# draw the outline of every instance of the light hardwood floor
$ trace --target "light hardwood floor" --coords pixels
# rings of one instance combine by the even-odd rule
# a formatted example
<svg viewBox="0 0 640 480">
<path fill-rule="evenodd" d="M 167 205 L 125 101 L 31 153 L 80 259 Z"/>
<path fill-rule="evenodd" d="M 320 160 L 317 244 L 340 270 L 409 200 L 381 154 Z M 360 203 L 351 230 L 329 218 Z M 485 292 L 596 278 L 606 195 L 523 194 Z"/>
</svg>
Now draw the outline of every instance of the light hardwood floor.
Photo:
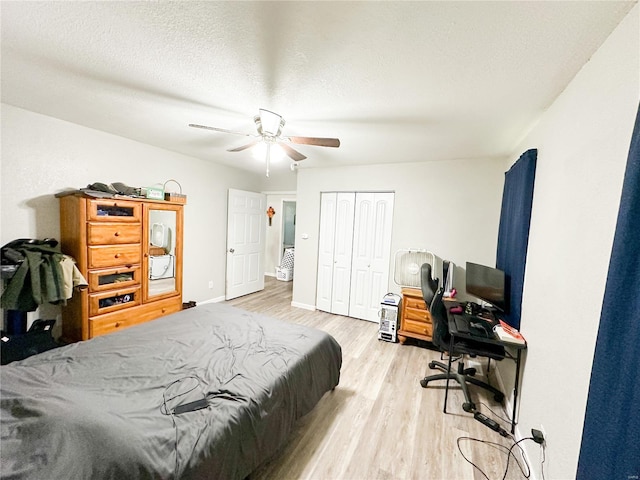
<svg viewBox="0 0 640 480">
<path fill-rule="evenodd" d="M 502 479 L 507 461 L 506 449 L 513 443 L 473 419 L 472 415 L 462 410 L 463 395 L 460 389 L 451 385 L 447 414 L 443 414 L 444 384 L 423 389 L 418 380 L 435 371 L 428 369 L 428 361 L 440 359 L 440 353 L 414 345 L 401 345 L 377 340 L 377 324 L 318 311 L 309 311 L 291 306 L 292 282 L 281 282 L 272 277 L 265 277 L 266 290 L 229 301 L 229 304 L 291 322 L 306 325 L 326 331 L 341 344 L 343 356 L 340 385 L 323 397 L 311 413 L 300 419 L 288 442 L 276 456 L 250 475 L 249 480 L 280 479 L 447 479 Z M 476 403 L 481 411 L 490 417 L 499 420 L 488 408 L 504 417 L 501 407 L 480 389 L 472 389 Z M 510 480 L 525 478 L 511 457 L 507 476 Z M 480 467 L 486 476 L 464 459 L 457 446 L 458 438 L 463 454 Z M 494 445 L 465 440 L 465 436 L 499 444 Z M 508 432 L 509 424 L 501 422 Z"/>
</svg>

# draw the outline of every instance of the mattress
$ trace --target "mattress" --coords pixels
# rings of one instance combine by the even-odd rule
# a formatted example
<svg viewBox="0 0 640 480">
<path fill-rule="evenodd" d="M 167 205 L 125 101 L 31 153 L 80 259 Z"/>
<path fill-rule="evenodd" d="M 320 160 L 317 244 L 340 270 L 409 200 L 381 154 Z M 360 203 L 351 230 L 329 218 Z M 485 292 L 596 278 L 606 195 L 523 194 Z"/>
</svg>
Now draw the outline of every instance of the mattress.
<svg viewBox="0 0 640 480">
<path fill-rule="evenodd" d="M 309 412 L 324 394 L 338 385 L 342 359 L 340 346 L 333 337 L 322 331 L 248 312 L 223 304 L 206 304 L 115 333 L 59 348 L 0 368 L 1 478 L 22 479 L 105 479 L 179 478 L 242 479 L 284 445 L 297 419 Z M 178 415 L 170 415 L 174 406 L 194 398 L 205 398 L 208 407 Z"/>
</svg>

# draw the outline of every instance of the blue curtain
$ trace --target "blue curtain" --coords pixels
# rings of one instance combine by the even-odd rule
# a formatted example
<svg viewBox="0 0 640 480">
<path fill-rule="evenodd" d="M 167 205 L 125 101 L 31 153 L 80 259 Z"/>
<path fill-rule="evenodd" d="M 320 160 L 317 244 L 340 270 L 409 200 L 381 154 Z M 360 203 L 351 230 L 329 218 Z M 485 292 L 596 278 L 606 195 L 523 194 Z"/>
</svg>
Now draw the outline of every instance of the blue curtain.
<svg viewBox="0 0 640 480">
<path fill-rule="evenodd" d="M 506 280 L 506 289 L 509 294 L 509 312 L 505 317 L 505 321 L 516 328 L 520 328 L 521 305 L 528 243 L 537 156 L 537 149 L 531 149 L 522 154 L 516 163 L 506 172 L 505 177 L 497 245 L 496 267 L 505 272 Z"/>
<path fill-rule="evenodd" d="M 627 163 L 602 309 L 592 368 L 577 474 L 577 479 L 637 479 L 640 475 L 640 353 L 640 108 L 636 120 Z"/>
</svg>

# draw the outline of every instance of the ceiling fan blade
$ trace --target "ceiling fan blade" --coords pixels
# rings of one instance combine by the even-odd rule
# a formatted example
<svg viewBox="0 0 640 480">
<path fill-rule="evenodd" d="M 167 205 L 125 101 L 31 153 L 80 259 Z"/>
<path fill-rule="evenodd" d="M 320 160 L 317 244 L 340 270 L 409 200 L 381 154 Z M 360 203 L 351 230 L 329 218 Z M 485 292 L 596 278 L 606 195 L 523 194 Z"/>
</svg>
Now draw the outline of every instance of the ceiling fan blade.
<svg viewBox="0 0 640 480">
<path fill-rule="evenodd" d="M 229 130 L 216 127 L 212 127 L 203 125 L 193 124 L 189 124 L 190 127 L 198 128 L 203 129 L 215 131 L 232 134 L 246 136 L 253 136 L 252 134 L 237 132 Z"/>
<path fill-rule="evenodd" d="M 340 147 L 340 140 L 336 138 L 328 138 L 306 137 L 292 136 L 286 138 L 293 143 L 300 144 L 320 146 L 331 147 Z"/>
<path fill-rule="evenodd" d="M 295 161 L 299 161 L 303 160 L 307 157 L 294 149 L 285 143 L 279 142 L 278 144 L 283 150 L 291 159 Z"/>
<path fill-rule="evenodd" d="M 245 145 L 227 150 L 227 151 L 232 152 L 238 152 L 252 147 L 259 143 L 262 140 L 258 139 Z"/>
</svg>

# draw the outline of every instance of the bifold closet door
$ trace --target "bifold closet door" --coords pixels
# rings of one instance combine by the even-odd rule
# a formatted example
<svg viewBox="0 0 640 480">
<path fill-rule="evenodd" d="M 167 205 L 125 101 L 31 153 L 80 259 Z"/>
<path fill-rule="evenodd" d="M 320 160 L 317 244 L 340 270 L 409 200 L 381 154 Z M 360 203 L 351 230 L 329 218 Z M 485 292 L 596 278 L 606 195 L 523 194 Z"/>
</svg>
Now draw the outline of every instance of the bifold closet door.
<svg viewBox="0 0 640 480">
<path fill-rule="evenodd" d="M 374 322 L 378 322 L 378 315 L 383 296 L 388 292 L 390 255 L 394 197 L 394 193 L 387 192 L 383 193 L 357 193 L 355 203 L 350 296 L 349 305 L 349 316 Z"/>
<path fill-rule="evenodd" d="M 316 307 L 320 310 L 342 315 L 349 315 L 349 300 L 351 273 L 351 262 L 354 219 L 355 192 L 342 192 L 340 193 L 323 193 L 321 199 L 319 250 Z"/>
<path fill-rule="evenodd" d="M 388 282 L 394 193 L 368 193 L 342 192 L 340 193 L 322 193 L 321 198 L 320 227 L 316 308 L 328 312 L 377 322 L 382 297 L 388 292 Z"/>
</svg>

